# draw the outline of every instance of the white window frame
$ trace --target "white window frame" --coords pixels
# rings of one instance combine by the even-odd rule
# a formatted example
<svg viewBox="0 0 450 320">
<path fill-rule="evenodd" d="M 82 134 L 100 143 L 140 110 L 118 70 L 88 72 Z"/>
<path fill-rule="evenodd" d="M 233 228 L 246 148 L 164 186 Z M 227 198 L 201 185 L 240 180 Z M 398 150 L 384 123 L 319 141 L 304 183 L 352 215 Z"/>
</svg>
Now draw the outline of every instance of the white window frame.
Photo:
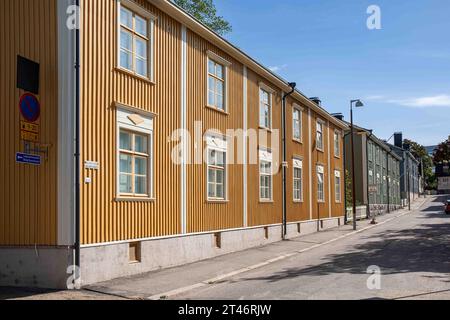
<svg viewBox="0 0 450 320">
<path fill-rule="evenodd" d="M 228 171 L 229 167 L 228 162 L 228 150 L 227 137 L 220 135 L 217 133 L 211 133 L 211 132 L 206 135 L 206 164 L 206 198 L 208 202 L 224 202 L 228 201 Z M 223 198 L 217 197 L 209 197 L 209 168 L 218 169 L 224 169 L 223 194 Z M 224 153 L 224 162 L 223 167 L 212 165 L 209 164 L 209 156 L 211 150 Z"/>
<path fill-rule="evenodd" d="M 341 141 L 340 136 L 341 138 L 341 134 L 340 132 L 336 130 L 334 133 L 334 155 L 336 158 L 340 158 L 341 156 Z"/>
<path fill-rule="evenodd" d="M 216 54 L 211 51 L 207 51 L 206 54 L 207 55 L 206 64 L 206 106 L 213 109 L 221 112 L 228 113 L 228 87 L 229 69 L 232 64 L 230 62 Z M 215 105 L 211 105 L 209 102 L 209 90 L 210 92 L 209 83 L 209 76 L 216 78 L 214 79 L 222 80 L 224 84 L 223 95 L 223 110 Z M 222 66 L 223 70 L 223 79 L 220 79 L 216 76 L 209 73 L 209 62 L 211 61 Z"/>
<path fill-rule="evenodd" d="M 154 34 L 155 36 L 154 27 L 157 17 L 135 2 L 130 0 L 117 0 L 117 54 L 116 65 L 118 69 L 131 74 L 137 77 L 154 82 Z M 133 34 L 133 69 L 131 70 L 121 66 L 120 60 L 121 50 L 120 40 L 122 27 L 121 20 L 121 8 L 123 7 L 147 21 L 147 38 L 139 36 L 141 38 L 147 40 L 147 75 L 145 76 L 138 74 L 135 67 L 135 49 L 134 51 L 135 44 L 134 40 L 137 32 L 134 29 L 130 31 L 126 26 L 127 30 Z"/>
<path fill-rule="evenodd" d="M 322 165 L 317 165 L 317 199 L 318 203 L 325 203 L 325 183 L 324 166 Z M 323 177 L 322 178 L 322 183 L 318 182 L 320 181 L 319 176 Z M 322 188 L 319 187 L 322 185 Z"/>
<path fill-rule="evenodd" d="M 294 103 L 292 114 L 292 136 L 294 141 L 302 143 L 303 139 L 303 108 L 302 108 Z M 300 136 L 298 137 L 295 136 L 296 121 L 295 120 L 294 116 L 295 112 L 298 112 L 299 114 L 298 127 L 299 125 L 299 132 Z"/>
<path fill-rule="evenodd" d="M 272 152 L 268 150 L 264 149 L 260 149 L 259 156 L 258 168 L 259 174 L 258 178 L 259 180 L 259 191 L 258 189 L 260 202 L 273 202 L 273 163 Z M 269 189 L 269 198 L 262 198 L 261 195 L 261 188 L 263 187 L 261 184 L 261 180 L 262 176 L 269 177 L 270 184 Z M 270 165 L 270 171 L 269 173 L 261 172 L 261 164 L 264 163 L 269 163 Z"/>
<path fill-rule="evenodd" d="M 259 83 L 258 98 L 258 104 L 259 102 L 258 111 L 259 109 L 258 118 L 259 128 L 267 130 L 272 130 L 273 124 L 273 98 L 274 90 L 268 86 L 263 83 Z M 269 121 L 269 126 L 265 126 L 265 124 L 262 124 L 261 121 L 262 106 L 263 104 L 261 97 L 261 91 L 263 91 L 267 93 L 269 97 L 268 99 L 269 101 L 269 110 L 268 117 L 269 115 L 268 123 Z"/>
<path fill-rule="evenodd" d="M 342 203 L 342 182 L 341 171 L 339 170 L 335 170 L 334 178 L 335 194 L 335 203 Z M 338 182 L 339 180 L 339 184 Z"/>
<path fill-rule="evenodd" d="M 304 187 L 303 184 L 303 179 L 304 175 L 303 170 L 303 160 L 301 159 L 294 159 L 293 162 L 293 201 L 296 203 L 301 203 L 304 201 L 303 192 Z M 295 184 L 296 180 L 300 180 L 300 198 L 296 199 L 295 195 L 296 189 Z M 300 170 L 300 178 L 296 178 L 295 175 L 295 169 Z"/>
<path fill-rule="evenodd" d="M 117 135 L 116 142 L 116 156 L 117 160 L 116 179 L 116 199 L 121 200 L 154 200 L 154 154 L 153 119 L 154 115 L 146 112 L 141 114 L 139 110 L 129 107 L 119 105 L 117 109 L 117 116 L 116 131 Z M 122 193 L 120 190 L 120 155 L 122 151 L 120 148 L 120 135 L 121 131 L 125 131 L 145 136 L 147 137 L 148 148 L 147 177 L 147 194 L 143 195 L 138 194 Z M 132 116 L 136 116 L 136 115 L 140 117 L 143 122 L 139 124 L 135 124 L 130 118 Z"/>
<path fill-rule="evenodd" d="M 324 121 L 320 120 L 317 120 L 316 123 L 316 149 L 319 151 L 323 152 L 324 150 Z M 319 144 L 319 133 L 321 138 L 320 141 L 320 147 Z M 320 128 L 320 132 L 319 130 Z"/>
</svg>

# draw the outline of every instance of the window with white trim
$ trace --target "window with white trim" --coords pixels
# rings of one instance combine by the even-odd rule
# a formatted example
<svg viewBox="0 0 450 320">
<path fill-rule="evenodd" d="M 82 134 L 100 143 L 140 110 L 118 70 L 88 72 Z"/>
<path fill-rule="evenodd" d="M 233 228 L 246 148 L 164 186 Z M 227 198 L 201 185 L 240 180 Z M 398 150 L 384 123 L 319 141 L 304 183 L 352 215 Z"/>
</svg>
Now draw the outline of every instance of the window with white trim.
<svg viewBox="0 0 450 320">
<path fill-rule="evenodd" d="M 153 143 L 153 120 L 151 116 L 142 116 L 127 110 L 118 109 L 117 112 L 117 172 L 117 196 L 120 198 L 144 198 L 148 199 L 153 197 L 152 182 L 153 174 L 152 170 L 153 158 L 153 153 L 152 149 Z"/>
<path fill-rule="evenodd" d="M 226 73 L 226 67 L 208 57 L 208 106 L 216 108 L 220 110 L 225 111 Z"/>
<path fill-rule="evenodd" d="M 323 149 L 323 124 L 321 121 L 317 121 L 316 128 L 316 147 L 317 149 L 322 151 Z"/>
<path fill-rule="evenodd" d="M 260 127 L 268 129 L 270 129 L 272 124 L 271 116 L 272 110 L 271 111 L 272 105 L 272 98 L 271 93 L 267 91 L 262 88 L 260 88 L 260 119 L 259 123 Z"/>
<path fill-rule="evenodd" d="M 341 184 L 341 173 L 339 170 L 335 170 L 335 202 L 337 203 L 341 203 L 342 201 Z"/>
<path fill-rule="evenodd" d="M 318 202 L 325 202 L 324 183 L 324 167 L 322 166 L 317 166 L 317 196 Z"/>
<path fill-rule="evenodd" d="M 259 165 L 260 183 L 260 201 L 271 201 L 273 192 L 272 188 L 273 184 L 272 165 L 272 153 L 264 150 L 260 150 L 260 161 Z"/>
<path fill-rule="evenodd" d="M 151 78 L 151 40 L 152 20 L 137 13 L 125 6 L 121 3 L 120 7 L 119 20 L 120 25 L 119 30 L 119 67 L 146 78 Z"/>
<path fill-rule="evenodd" d="M 302 180 L 303 176 L 302 167 L 302 160 L 294 159 L 293 164 L 293 198 L 294 202 L 299 202 L 303 201 L 303 184 Z"/>
<path fill-rule="evenodd" d="M 221 151 L 213 149 L 209 149 L 208 152 L 208 198 L 214 200 L 225 200 L 225 191 L 226 169 L 226 152 Z"/>
<path fill-rule="evenodd" d="M 150 197 L 149 182 L 150 154 L 149 146 L 150 135 L 129 131 L 125 129 L 120 129 L 119 166 L 119 189 L 120 195 L 142 197 Z"/>
<path fill-rule="evenodd" d="M 334 156 L 339 158 L 341 154 L 340 149 L 340 136 L 341 136 L 339 132 L 335 131 L 334 136 Z"/>
<path fill-rule="evenodd" d="M 302 139 L 302 123 L 301 110 L 299 109 L 294 107 L 293 110 L 293 139 L 297 141 L 301 141 Z"/>
</svg>

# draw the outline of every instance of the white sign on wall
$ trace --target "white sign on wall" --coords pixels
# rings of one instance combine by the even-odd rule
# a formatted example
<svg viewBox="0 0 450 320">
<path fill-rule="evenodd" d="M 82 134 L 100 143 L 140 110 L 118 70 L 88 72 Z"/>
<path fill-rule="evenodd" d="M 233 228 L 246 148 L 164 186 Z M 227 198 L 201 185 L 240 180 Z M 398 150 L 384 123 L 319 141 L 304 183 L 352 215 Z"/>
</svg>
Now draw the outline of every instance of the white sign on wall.
<svg viewBox="0 0 450 320">
<path fill-rule="evenodd" d="M 450 177 L 439 177 L 438 180 L 438 190 L 450 190 Z"/>
</svg>

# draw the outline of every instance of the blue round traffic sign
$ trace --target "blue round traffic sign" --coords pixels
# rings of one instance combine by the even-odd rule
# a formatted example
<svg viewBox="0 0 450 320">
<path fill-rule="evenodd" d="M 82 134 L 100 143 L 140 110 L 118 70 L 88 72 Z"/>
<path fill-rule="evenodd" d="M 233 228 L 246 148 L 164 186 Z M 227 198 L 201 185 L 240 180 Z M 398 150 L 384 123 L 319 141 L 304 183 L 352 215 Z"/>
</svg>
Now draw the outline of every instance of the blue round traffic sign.
<svg viewBox="0 0 450 320">
<path fill-rule="evenodd" d="M 22 96 L 20 100 L 19 105 L 20 111 L 24 119 L 30 122 L 34 122 L 38 120 L 40 116 L 40 104 L 38 100 L 34 95 L 27 93 Z"/>
</svg>

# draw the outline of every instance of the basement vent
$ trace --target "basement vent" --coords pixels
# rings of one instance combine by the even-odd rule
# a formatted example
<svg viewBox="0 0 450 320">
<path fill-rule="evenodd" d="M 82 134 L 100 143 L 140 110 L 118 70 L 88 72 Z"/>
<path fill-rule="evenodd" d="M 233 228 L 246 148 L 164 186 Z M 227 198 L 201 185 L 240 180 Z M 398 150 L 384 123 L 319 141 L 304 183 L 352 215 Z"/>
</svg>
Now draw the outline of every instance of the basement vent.
<svg viewBox="0 0 450 320">
<path fill-rule="evenodd" d="M 324 222 L 322 219 L 320 222 L 320 228 L 323 229 L 324 227 Z"/>
<path fill-rule="evenodd" d="M 129 263 L 140 263 L 141 261 L 141 243 L 139 242 L 129 243 Z"/>
<path fill-rule="evenodd" d="M 266 240 L 270 239 L 269 238 L 269 228 L 268 227 L 264 227 L 264 235 Z"/>
<path fill-rule="evenodd" d="M 300 235 L 301 231 L 301 223 L 298 223 L 297 226 L 297 231 Z"/>
<path fill-rule="evenodd" d="M 222 248 L 221 237 L 221 233 L 215 233 L 214 236 L 215 244 L 216 248 L 220 249 Z"/>
</svg>

